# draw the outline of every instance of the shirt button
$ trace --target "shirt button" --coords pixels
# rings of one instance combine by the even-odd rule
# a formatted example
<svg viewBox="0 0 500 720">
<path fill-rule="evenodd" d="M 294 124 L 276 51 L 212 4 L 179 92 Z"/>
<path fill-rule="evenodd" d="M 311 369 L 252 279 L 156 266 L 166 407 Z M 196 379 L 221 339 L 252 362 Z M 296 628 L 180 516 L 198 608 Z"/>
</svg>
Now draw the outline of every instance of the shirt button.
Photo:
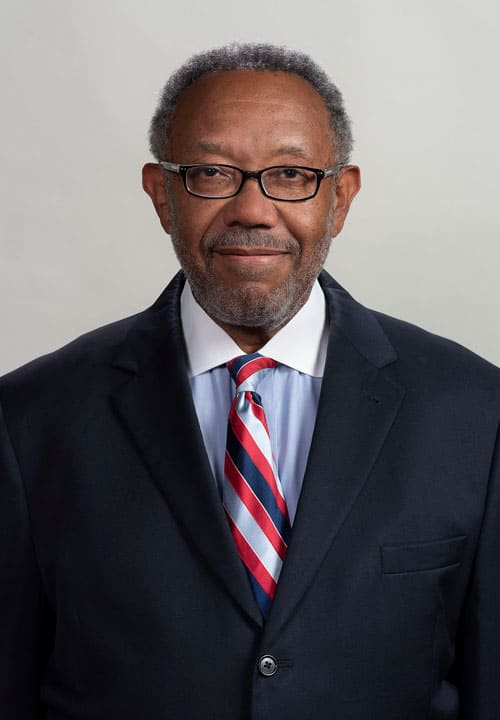
<svg viewBox="0 0 500 720">
<path fill-rule="evenodd" d="M 278 667 L 278 663 L 276 659 L 271 655 L 263 655 L 258 661 L 258 670 L 261 675 L 266 677 L 270 677 L 274 675 L 277 671 Z"/>
</svg>

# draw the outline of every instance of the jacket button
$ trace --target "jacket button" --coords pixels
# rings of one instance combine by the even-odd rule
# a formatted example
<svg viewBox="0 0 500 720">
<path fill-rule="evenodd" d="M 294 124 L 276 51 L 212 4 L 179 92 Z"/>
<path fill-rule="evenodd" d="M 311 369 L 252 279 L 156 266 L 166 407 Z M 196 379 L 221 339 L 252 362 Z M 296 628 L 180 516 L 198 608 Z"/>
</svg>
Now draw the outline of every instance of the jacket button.
<svg viewBox="0 0 500 720">
<path fill-rule="evenodd" d="M 258 670 L 261 675 L 266 677 L 270 677 L 274 675 L 277 671 L 278 667 L 278 663 L 276 659 L 271 655 L 263 655 L 258 661 Z"/>
</svg>

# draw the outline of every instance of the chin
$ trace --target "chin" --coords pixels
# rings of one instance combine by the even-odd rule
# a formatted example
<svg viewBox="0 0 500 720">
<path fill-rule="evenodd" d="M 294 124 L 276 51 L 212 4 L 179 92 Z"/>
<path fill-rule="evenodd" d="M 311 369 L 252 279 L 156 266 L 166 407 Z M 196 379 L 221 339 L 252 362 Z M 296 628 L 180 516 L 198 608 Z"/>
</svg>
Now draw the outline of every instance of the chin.
<svg viewBox="0 0 500 720">
<path fill-rule="evenodd" d="M 274 289 L 265 288 L 260 284 L 254 284 L 244 287 L 217 286 L 214 290 L 205 288 L 200 292 L 200 288 L 191 287 L 196 300 L 216 323 L 244 327 L 259 327 L 271 330 L 278 328 L 284 325 L 291 319 L 304 303 L 312 287 L 312 283 L 307 287 L 299 287 L 295 281 L 285 283 Z"/>
</svg>

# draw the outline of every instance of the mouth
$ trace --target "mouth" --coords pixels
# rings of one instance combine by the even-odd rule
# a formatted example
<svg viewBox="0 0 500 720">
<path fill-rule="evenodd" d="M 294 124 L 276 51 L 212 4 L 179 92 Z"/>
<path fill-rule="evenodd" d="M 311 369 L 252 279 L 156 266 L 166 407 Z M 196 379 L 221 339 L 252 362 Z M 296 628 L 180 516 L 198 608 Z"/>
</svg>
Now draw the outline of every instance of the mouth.
<svg viewBox="0 0 500 720">
<path fill-rule="evenodd" d="M 223 273 L 229 273 L 238 277 L 240 281 L 243 279 L 255 281 L 271 275 L 281 274 L 288 265 L 288 261 L 291 256 L 290 251 L 281 249 L 265 247 L 248 247 L 234 246 L 217 248 L 213 249 L 213 256 L 215 263 Z"/>
<path fill-rule="evenodd" d="M 267 256 L 278 256 L 288 254 L 288 251 L 279 249 L 263 247 L 262 248 L 256 247 L 227 247 L 215 249 L 214 252 L 221 255 L 239 256 L 244 257 Z"/>
</svg>

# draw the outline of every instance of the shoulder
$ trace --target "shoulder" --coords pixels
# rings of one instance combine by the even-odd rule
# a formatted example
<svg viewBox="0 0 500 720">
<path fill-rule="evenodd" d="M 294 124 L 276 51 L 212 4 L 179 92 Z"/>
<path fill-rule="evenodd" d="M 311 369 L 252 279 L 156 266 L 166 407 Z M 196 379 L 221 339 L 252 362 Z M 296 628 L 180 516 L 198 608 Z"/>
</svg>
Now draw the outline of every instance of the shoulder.
<svg viewBox="0 0 500 720">
<path fill-rule="evenodd" d="M 433 385 L 437 383 L 440 387 L 480 392 L 492 399 L 500 399 L 500 369 L 485 359 L 458 343 L 430 332 L 412 324 L 376 311 L 371 311 L 396 351 L 401 373 L 410 381 Z"/>
<path fill-rule="evenodd" d="M 113 378 L 116 383 L 116 371 L 113 367 L 123 348 L 130 349 L 130 357 L 133 358 L 132 348 L 138 357 L 147 353 L 148 349 L 154 348 L 175 324 L 172 317 L 177 315 L 177 303 L 183 278 L 177 275 L 152 306 L 134 315 L 114 322 L 88 332 L 62 347 L 30 362 L 0 378 L 0 401 L 3 405 L 28 403 L 32 406 L 46 399 L 70 396 L 75 397 L 102 387 L 108 387 Z"/>
<path fill-rule="evenodd" d="M 422 396 L 429 399 L 448 396 L 474 402 L 500 407 L 500 369 L 494 365 L 458 343 L 430 332 L 413 324 L 365 307 L 352 298 L 336 281 L 325 273 L 320 279 L 332 314 L 333 322 L 352 344 L 373 366 L 389 368 L 395 380 L 408 389 L 413 389 Z"/>
<path fill-rule="evenodd" d="M 87 332 L 52 352 L 43 355 L 0 377 L 0 386 L 8 386 L 12 384 L 22 384 L 42 375 L 50 375 L 58 372 L 63 369 L 80 368 L 84 366 L 94 366 L 107 361 L 119 345 L 126 337 L 131 327 L 142 313 L 119 320 Z"/>
<path fill-rule="evenodd" d="M 24 365 L 0 378 L 0 403 L 7 419 L 19 417 L 25 422 L 39 414 L 43 415 L 65 405 L 76 404 L 98 390 L 105 382 L 105 378 L 114 356 L 141 314 L 111 323 L 83 335 L 55 351 L 42 356 Z"/>
<path fill-rule="evenodd" d="M 166 354 L 165 347 L 166 338 L 175 335 L 178 327 L 178 301 L 183 282 L 182 276 L 178 273 L 153 305 L 141 312 L 91 331 L 53 352 L 38 358 L 0 378 L 0 404 L 7 422 L 42 428 L 45 421 L 61 425 L 65 418 L 90 417 L 97 407 L 108 401 L 109 394 L 124 380 L 124 372 L 128 374 L 158 352 Z"/>
</svg>

